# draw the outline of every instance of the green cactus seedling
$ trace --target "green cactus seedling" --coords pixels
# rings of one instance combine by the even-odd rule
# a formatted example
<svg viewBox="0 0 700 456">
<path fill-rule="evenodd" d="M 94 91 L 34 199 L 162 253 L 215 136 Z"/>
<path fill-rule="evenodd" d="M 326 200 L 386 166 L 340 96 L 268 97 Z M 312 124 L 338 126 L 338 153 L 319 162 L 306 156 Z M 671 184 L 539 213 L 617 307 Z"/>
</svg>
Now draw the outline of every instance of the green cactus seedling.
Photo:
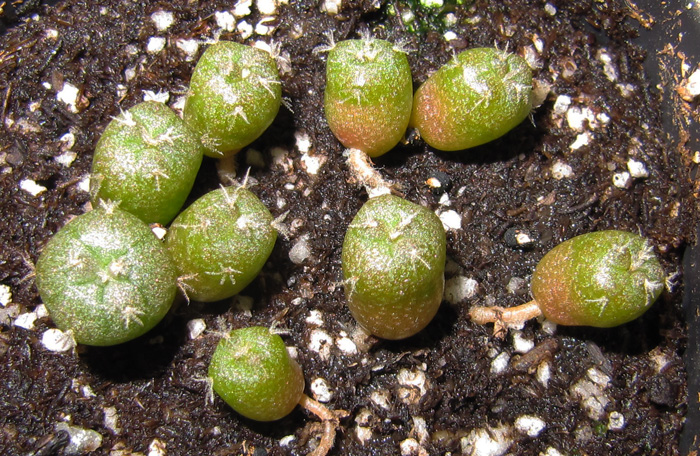
<svg viewBox="0 0 700 456">
<path fill-rule="evenodd" d="M 287 416 L 298 404 L 304 409 L 317 416 L 323 421 L 324 427 L 316 447 L 308 456 L 325 456 L 333 445 L 341 413 L 334 413 L 322 404 L 304 394 L 304 377 L 300 366 L 289 354 L 285 345 L 280 336 L 263 327 L 257 326 L 232 330 L 219 341 L 208 369 L 208 374 L 213 389 L 230 407 L 243 416 L 258 421 L 275 421 Z"/>
<path fill-rule="evenodd" d="M 304 390 L 304 378 L 299 364 L 289 356 L 285 345 L 280 336 L 271 333 L 267 327 L 250 327 L 235 330 L 220 340 L 209 367 L 209 375 L 213 380 L 213 390 L 237 412 L 248 418 L 259 421 L 271 421 L 280 419 L 290 413 L 299 402 Z"/>
<path fill-rule="evenodd" d="M 93 159 L 91 181 L 91 196 L 94 205 L 100 200 L 120 201 L 120 209 L 128 211 L 148 223 L 168 224 L 182 207 L 193 185 L 202 160 L 202 147 L 194 134 L 173 111 L 162 103 L 150 101 L 138 104 L 112 120 L 98 141 Z"/>
<path fill-rule="evenodd" d="M 190 81 L 189 91 L 183 111 L 184 122 L 197 133 L 205 147 L 204 154 L 217 158 L 231 156 L 255 140 L 271 125 L 279 110 L 281 102 L 281 85 L 276 63 L 270 54 L 262 50 L 234 42 L 221 41 L 210 46 L 199 59 Z"/>
<path fill-rule="evenodd" d="M 432 147 L 446 151 L 462 150 L 483 144 L 502 136 L 523 121 L 531 111 L 532 74 L 525 60 L 519 56 L 492 48 L 474 48 L 462 52 L 428 78 L 415 93 L 411 125 L 417 129 L 421 137 Z"/>
<path fill-rule="evenodd" d="M 166 250 L 147 225 L 135 216 L 108 204 L 103 205 L 72 220 L 54 235 L 44 248 L 37 263 L 36 278 L 39 293 L 54 322 L 60 329 L 71 332 L 78 343 L 101 346 L 118 344 L 141 336 L 158 323 L 170 309 L 177 290 L 175 269 Z"/>
<path fill-rule="evenodd" d="M 348 228 L 342 249 L 342 264 L 345 292 L 349 308 L 355 319 L 370 333 L 385 339 L 400 339 L 412 336 L 424 328 L 436 314 L 442 299 L 444 288 L 444 270 L 446 255 L 446 237 L 441 221 L 432 211 L 397 196 L 386 194 L 368 200 L 359 211 Z"/>
<path fill-rule="evenodd" d="M 412 99 L 413 95 L 411 73 L 405 53 L 394 45 L 384 40 L 368 38 L 353 40 L 346 40 L 330 46 L 328 54 L 324 105 L 325 113 L 330 129 L 345 147 L 358 149 L 373 157 L 386 153 L 400 141 L 406 131 L 411 114 Z"/>
<path fill-rule="evenodd" d="M 648 241 L 639 235 L 623 231 L 608 230 L 580 235 L 558 245 L 545 255 L 538 264 L 533 275 L 531 287 L 534 300 L 520 306 L 508 309 L 481 307 L 473 308 L 470 313 L 474 321 L 482 324 L 495 321 L 501 330 L 506 323 L 518 323 L 542 314 L 549 320 L 562 325 L 576 325 L 600 327 L 612 327 L 626 323 L 639 317 L 653 304 L 663 290 L 665 281 L 664 272 Z"/>
<path fill-rule="evenodd" d="M 189 298 L 204 302 L 216 301 L 230 297 L 238 293 L 256 277 L 269 256 L 275 244 L 277 233 L 272 225 L 273 219 L 269 211 L 257 197 L 244 187 L 226 187 L 211 191 L 194 202 L 173 221 L 165 240 L 180 275 L 179 283 Z"/>
</svg>

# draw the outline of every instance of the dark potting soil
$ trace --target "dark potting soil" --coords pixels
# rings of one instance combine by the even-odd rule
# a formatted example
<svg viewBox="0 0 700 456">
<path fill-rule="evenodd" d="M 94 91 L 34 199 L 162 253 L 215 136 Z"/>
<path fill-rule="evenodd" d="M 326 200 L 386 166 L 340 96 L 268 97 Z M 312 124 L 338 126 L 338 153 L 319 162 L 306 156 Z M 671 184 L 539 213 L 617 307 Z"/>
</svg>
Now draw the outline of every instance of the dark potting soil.
<svg viewBox="0 0 700 456">
<path fill-rule="evenodd" d="M 342 422 L 332 455 L 457 454 L 580 455 L 677 454 L 686 410 L 686 375 L 682 360 L 687 334 L 682 314 L 681 254 L 693 241 L 697 218 L 692 174 L 699 159 L 686 149 L 683 134 L 673 135 L 661 108 L 684 78 L 669 70 L 655 83 L 644 66 L 651 60 L 677 62 L 673 41 L 666 53 L 647 52 L 634 43 L 641 29 L 669 26 L 677 15 L 671 7 L 655 18 L 625 1 L 477 1 L 436 10 L 410 2 L 343 1 L 338 14 L 328 14 L 333 2 L 290 1 L 263 15 L 264 2 L 252 5 L 249 14 L 224 1 L 89 2 L 70 0 L 50 3 L 34 2 L 3 17 L 4 34 L 0 38 L 0 298 L 0 455 L 66 455 L 69 442 L 58 423 L 95 431 L 102 439 L 96 455 L 150 455 L 307 454 L 315 445 L 321 423 L 300 409 L 276 423 L 258 423 L 243 419 L 217 398 L 207 403 L 207 365 L 222 330 L 252 325 L 278 326 L 304 369 L 308 394 L 349 415 Z M 174 108 L 180 107 L 194 64 L 208 42 L 218 39 L 279 45 L 283 94 L 288 101 L 271 128 L 238 158 L 240 182 L 249 168 L 248 184 L 277 217 L 286 213 L 287 237 L 280 238 L 266 268 L 239 297 L 212 305 L 181 301 L 158 327 L 138 340 L 116 347 L 53 351 L 44 334 L 54 325 L 41 309 L 32 267 L 46 241 L 71 218 L 87 210 L 86 184 L 94 145 L 110 119 L 148 96 L 161 96 Z M 347 225 L 368 196 L 350 177 L 341 148 L 322 116 L 325 57 L 313 50 L 328 42 L 327 32 L 337 40 L 359 37 L 361 31 L 408 44 L 415 86 L 462 48 L 494 45 L 528 57 L 543 101 L 528 120 L 498 141 L 461 153 L 438 153 L 413 136 L 375 163 L 404 197 L 435 210 L 447 225 L 448 261 L 446 300 L 429 328 L 409 340 L 386 342 L 362 335 L 345 306 L 340 271 L 341 246 Z M 478 304 L 516 305 L 528 300 L 530 276 L 539 259 L 556 244 L 581 233 L 611 228 L 640 232 L 652 241 L 672 281 L 658 302 L 642 318 L 615 329 L 565 328 L 532 321 L 502 340 L 468 319 L 468 308 Z M 205 160 L 191 199 L 219 186 L 214 160 Z M 436 191 L 425 182 L 436 175 L 449 183 L 445 192 Z M 156 12 L 172 12 L 172 24 L 159 31 Z M 523 246 L 513 241 L 514 229 L 529 233 L 532 241 Z M 691 114 L 698 111 L 692 100 L 684 105 Z"/>
</svg>

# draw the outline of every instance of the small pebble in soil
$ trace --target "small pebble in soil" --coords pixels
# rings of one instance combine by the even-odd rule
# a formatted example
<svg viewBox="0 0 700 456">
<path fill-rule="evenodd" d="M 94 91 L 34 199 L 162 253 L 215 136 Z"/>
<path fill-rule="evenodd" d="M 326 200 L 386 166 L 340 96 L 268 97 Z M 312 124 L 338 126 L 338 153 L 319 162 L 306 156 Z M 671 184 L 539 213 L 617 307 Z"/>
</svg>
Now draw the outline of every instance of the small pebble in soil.
<svg viewBox="0 0 700 456">
<path fill-rule="evenodd" d="M 103 423 L 104 427 L 109 430 L 115 435 L 119 435 L 121 433 L 121 429 L 119 426 L 119 415 L 116 407 L 103 407 L 103 416 L 104 414 Z"/>
<path fill-rule="evenodd" d="M 649 172 L 646 166 L 643 162 L 630 158 L 627 163 L 627 167 L 631 177 L 638 179 L 643 179 L 649 177 Z"/>
<path fill-rule="evenodd" d="M 532 233 L 528 229 L 522 228 L 512 227 L 505 231 L 504 240 L 507 245 L 512 248 L 519 249 L 526 249 L 532 247 L 536 241 Z"/>
<path fill-rule="evenodd" d="M 539 417 L 530 415 L 520 415 L 515 421 L 515 428 L 520 432 L 530 437 L 535 437 L 539 436 L 542 431 L 546 428 L 546 422 Z"/>
<path fill-rule="evenodd" d="M 451 179 L 449 175 L 443 172 L 439 171 L 432 171 L 426 180 L 426 184 L 431 190 L 434 195 L 439 195 L 448 191 L 451 187 L 452 183 Z"/>
<path fill-rule="evenodd" d="M 326 380 L 322 378 L 317 378 L 312 381 L 310 385 L 310 389 L 312 393 L 314 398 L 320 402 L 326 403 L 330 402 L 333 397 L 333 393 L 330 386 Z"/>
<path fill-rule="evenodd" d="M 8 304 L 12 302 L 12 292 L 11 288 L 7 285 L 3 284 L 0 284 L 0 306 L 4 307 L 8 305 Z"/>
<path fill-rule="evenodd" d="M 42 344 L 47 350 L 55 352 L 65 352 L 73 349 L 76 345 L 75 340 L 70 332 L 64 332 L 56 328 L 52 328 L 45 331 L 42 335 Z"/>
<path fill-rule="evenodd" d="M 700 94 L 700 68 L 697 68 L 677 89 L 677 91 L 683 100 L 689 102 L 693 102 Z"/>
<path fill-rule="evenodd" d="M 467 436 L 462 438 L 460 442 L 462 454 L 473 456 L 499 456 L 504 455 L 513 443 L 512 434 L 512 429 L 508 426 L 503 425 L 493 428 L 494 427 L 476 429 L 472 430 Z"/>
<path fill-rule="evenodd" d="M 491 363 L 491 373 L 495 374 L 499 374 L 503 372 L 507 369 L 510 359 L 510 355 L 506 352 L 502 352 L 493 359 Z"/>
<path fill-rule="evenodd" d="M 55 428 L 57 432 L 64 431 L 68 433 L 70 437 L 70 440 L 68 444 L 63 450 L 63 454 L 70 455 L 75 455 L 86 454 L 97 450 L 102 444 L 102 435 L 95 431 L 90 429 L 85 429 L 77 426 L 73 426 L 66 423 L 58 423 Z"/>
<path fill-rule="evenodd" d="M 625 419 L 624 415 L 616 411 L 614 411 L 609 414 L 608 419 L 608 429 L 615 431 L 619 431 L 623 429 L 625 425 Z"/>
<path fill-rule="evenodd" d="M 455 305 L 463 302 L 476 296 L 478 292 L 478 282 L 472 278 L 461 276 L 456 276 L 447 280 L 445 286 L 444 298 L 450 304 Z"/>
<path fill-rule="evenodd" d="M 462 218 L 459 213 L 453 210 L 448 210 L 446 211 L 442 211 L 437 214 L 445 230 L 461 230 Z"/>
<path fill-rule="evenodd" d="M 166 443 L 158 439 L 155 439 L 149 444 L 147 456 L 167 456 L 167 447 Z"/>
<path fill-rule="evenodd" d="M 571 166 L 564 162 L 560 161 L 555 161 L 551 168 L 552 177 L 555 179 L 560 180 L 565 178 L 569 178 L 573 176 L 573 170 Z"/>
<path fill-rule="evenodd" d="M 200 318 L 199 318 L 188 321 L 187 325 L 188 335 L 191 340 L 198 338 L 204 332 L 206 328 L 206 322 Z"/>
</svg>

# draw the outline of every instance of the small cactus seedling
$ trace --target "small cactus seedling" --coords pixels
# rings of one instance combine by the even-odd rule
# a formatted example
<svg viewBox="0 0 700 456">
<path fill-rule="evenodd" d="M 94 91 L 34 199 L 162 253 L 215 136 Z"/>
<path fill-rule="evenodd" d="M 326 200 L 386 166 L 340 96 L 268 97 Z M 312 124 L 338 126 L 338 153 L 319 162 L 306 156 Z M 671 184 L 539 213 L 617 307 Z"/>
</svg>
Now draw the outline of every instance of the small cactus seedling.
<svg viewBox="0 0 700 456">
<path fill-rule="evenodd" d="M 118 344 L 141 336 L 158 323 L 170 309 L 177 290 L 175 269 L 166 250 L 147 225 L 135 216 L 104 202 L 100 207 L 73 219 L 54 235 L 44 248 L 37 263 L 36 279 L 39 293 L 55 324 L 64 331 L 70 331 L 78 343 L 101 346 Z"/>
<path fill-rule="evenodd" d="M 268 328 L 260 327 L 250 327 L 235 330 L 220 340 L 209 367 L 209 375 L 213 380 L 213 390 L 236 411 L 247 418 L 259 421 L 271 421 L 280 419 L 290 413 L 299 402 L 304 390 L 304 379 L 302 371 L 298 363 L 290 357 L 284 343 L 279 335 L 272 334 Z"/>
<path fill-rule="evenodd" d="M 415 93 L 411 122 L 425 142 L 434 148 L 446 151 L 462 150 L 483 144 L 502 136 L 524 120 L 531 111 L 532 75 L 526 61 L 519 56 L 492 48 L 474 48 L 462 52 L 428 78 Z"/>
<path fill-rule="evenodd" d="M 119 201 L 121 209 L 128 211 L 149 223 L 167 224 L 174 218 L 184 203 L 193 185 L 202 160 L 202 147 L 194 134 L 173 111 L 162 103 L 147 101 L 133 107 L 112 120 L 98 141 L 92 163 L 91 192 L 93 204 L 101 200 Z"/>
<path fill-rule="evenodd" d="M 237 294 L 257 276 L 273 249 L 277 235 L 270 212 L 256 196 L 244 187 L 224 187 L 209 192 L 197 200 L 179 215 L 173 222 L 166 237 L 166 245 L 180 274 L 179 281 L 182 288 L 189 298 L 204 302 L 221 300 Z"/>
<path fill-rule="evenodd" d="M 342 264 L 345 292 L 349 308 L 355 319 L 370 333 L 385 339 L 400 339 L 412 336 L 424 328 L 436 314 L 442 299 L 444 287 L 444 270 L 446 255 L 446 237 L 441 221 L 432 211 L 397 196 L 387 194 L 368 199 L 351 223 L 345 237 L 342 253 Z"/>
<path fill-rule="evenodd" d="M 411 73 L 405 53 L 394 45 L 384 40 L 368 38 L 353 40 L 346 40 L 330 46 L 327 63 L 324 107 L 327 120 L 331 130 L 345 147 L 358 149 L 373 157 L 384 154 L 396 145 L 404 135 L 410 119 L 413 94 Z"/>
<path fill-rule="evenodd" d="M 626 323 L 639 317 L 656 301 L 664 287 L 664 272 L 648 241 L 639 235 L 623 231 L 608 230 L 580 235 L 558 245 L 545 255 L 538 264 L 533 275 L 531 287 L 534 300 L 515 308 L 481 307 L 473 308 L 470 313 L 473 320 L 481 324 L 492 322 L 497 324 L 496 332 L 502 332 L 506 324 L 518 324 L 542 314 L 549 320 L 562 325 L 576 325 L 600 327 L 612 327 Z"/>
<path fill-rule="evenodd" d="M 281 85 L 276 63 L 270 54 L 262 50 L 234 42 L 221 41 L 210 46 L 200 58 L 193 72 L 183 113 L 184 122 L 197 133 L 205 147 L 204 154 L 217 158 L 221 158 L 232 155 L 255 140 L 271 125 L 279 110 L 281 102 Z"/>
<path fill-rule="evenodd" d="M 324 423 L 324 430 L 318 446 L 310 455 L 315 456 L 325 455 L 332 447 L 338 422 L 338 416 L 319 403 L 304 394 L 304 379 L 302 371 L 298 363 L 290 357 L 286 347 L 280 336 L 272 333 L 267 327 L 250 327 L 233 330 L 219 341 L 208 369 L 208 374 L 212 381 L 213 390 L 231 407 L 240 414 L 248 418 L 259 421 L 272 421 L 280 419 L 287 415 L 299 404 L 305 409 L 321 418 Z"/>
</svg>

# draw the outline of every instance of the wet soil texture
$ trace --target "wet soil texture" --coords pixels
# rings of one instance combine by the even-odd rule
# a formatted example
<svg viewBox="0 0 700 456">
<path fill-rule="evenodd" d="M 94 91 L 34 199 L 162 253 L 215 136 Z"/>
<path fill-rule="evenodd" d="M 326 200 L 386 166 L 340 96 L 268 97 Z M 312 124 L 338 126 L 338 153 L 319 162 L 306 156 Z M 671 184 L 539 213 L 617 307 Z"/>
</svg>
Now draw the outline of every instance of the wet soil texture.
<svg viewBox="0 0 700 456">
<path fill-rule="evenodd" d="M 0 367 L 0 453 L 10 455 L 68 454 L 70 448 L 64 424 L 96 432 L 97 455 L 303 455 L 314 449 L 321 423 L 299 409 L 279 422 L 264 424 L 242 419 L 219 399 L 207 403 L 206 368 L 222 330 L 253 325 L 277 326 L 304 369 L 307 393 L 333 409 L 346 411 L 332 455 L 506 454 L 580 455 L 677 454 L 686 408 L 686 378 L 682 358 L 687 334 L 682 316 L 681 254 L 693 240 L 696 213 L 691 175 L 694 159 L 665 123 L 661 101 L 676 94 L 673 79 L 652 83 L 644 63 L 659 56 L 641 49 L 634 40 L 643 28 L 667 26 L 675 15 L 654 18 L 625 1 L 476 1 L 436 8 L 408 1 L 243 1 L 66 1 L 40 4 L 5 19 L 6 30 L 0 37 Z M 208 44 L 217 39 L 256 44 L 278 52 L 285 106 L 267 133 L 237 156 L 239 182 L 249 171 L 248 186 L 288 228 L 259 277 L 236 298 L 212 304 L 181 301 L 158 327 L 139 340 L 109 348 L 78 347 L 60 353 L 47 339 L 53 326 L 34 287 L 33 265 L 46 241 L 73 216 L 88 210 L 87 182 L 93 149 L 109 119 L 146 98 L 156 98 L 180 110 L 194 64 Z M 344 230 L 368 196 L 348 172 L 342 153 L 323 116 L 325 54 L 313 52 L 329 39 L 358 38 L 363 31 L 408 46 L 415 88 L 460 49 L 494 45 L 528 58 L 542 103 L 525 122 L 499 140 L 463 153 L 438 153 L 414 136 L 375 162 L 382 173 L 407 199 L 435 210 L 447 226 L 447 295 L 434 321 L 416 337 L 388 343 L 362 334 L 346 307 L 339 269 Z M 640 232 L 651 240 L 671 281 L 660 300 L 642 318 L 615 329 L 566 328 L 533 321 L 501 340 L 468 319 L 471 305 L 515 305 L 528 301 L 530 276 L 539 259 L 557 243 L 582 233 L 611 228 Z M 206 158 L 190 201 L 219 185 L 215 162 Z M 443 181 L 438 191 L 426 182 L 432 177 Z"/>
</svg>

